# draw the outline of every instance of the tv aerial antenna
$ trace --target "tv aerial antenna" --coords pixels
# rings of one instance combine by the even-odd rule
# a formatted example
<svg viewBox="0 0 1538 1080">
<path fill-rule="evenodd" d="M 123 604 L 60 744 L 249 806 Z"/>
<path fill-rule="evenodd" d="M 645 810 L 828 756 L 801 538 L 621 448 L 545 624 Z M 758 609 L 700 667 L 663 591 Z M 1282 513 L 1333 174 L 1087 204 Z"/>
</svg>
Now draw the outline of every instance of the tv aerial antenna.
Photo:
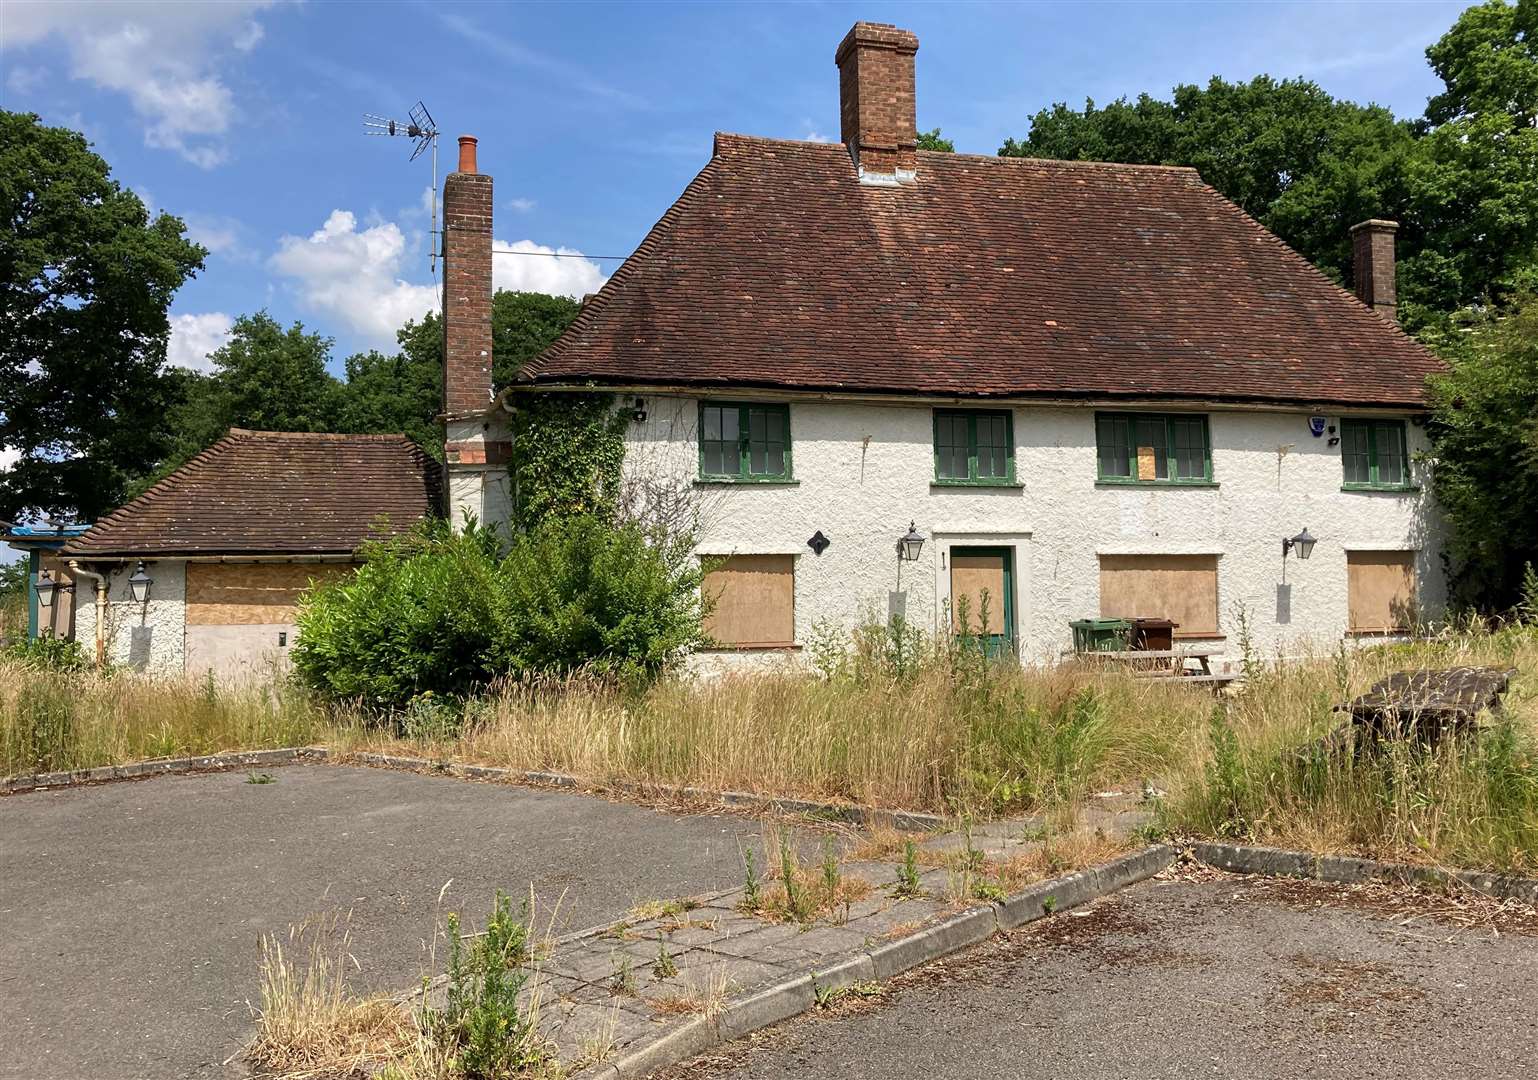
<svg viewBox="0 0 1538 1080">
<path fill-rule="evenodd" d="M 437 187 L 439 131 L 430 113 L 420 99 L 409 111 L 409 120 L 405 122 L 373 114 L 364 114 L 365 134 L 371 136 L 406 137 L 413 140 L 413 148 L 409 160 L 414 161 L 430 147 L 432 152 L 431 225 L 430 265 L 435 279 L 439 237 L 437 210 Z"/>
</svg>

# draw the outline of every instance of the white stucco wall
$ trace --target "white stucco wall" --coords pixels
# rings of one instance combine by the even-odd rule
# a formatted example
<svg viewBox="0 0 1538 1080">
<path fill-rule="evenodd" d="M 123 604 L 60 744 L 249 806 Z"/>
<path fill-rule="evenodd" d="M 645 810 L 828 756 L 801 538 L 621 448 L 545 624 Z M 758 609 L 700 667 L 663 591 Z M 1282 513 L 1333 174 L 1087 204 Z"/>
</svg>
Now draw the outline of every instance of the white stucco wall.
<svg viewBox="0 0 1538 1080">
<path fill-rule="evenodd" d="M 847 629 L 901 605 L 911 621 L 936 630 L 948 588 L 949 549 L 960 543 L 1014 548 L 1016 634 L 1022 657 L 1054 658 L 1071 645 L 1070 619 L 1098 616 L 1100 554 L 1215 554 L 1218 558 L 1220 637 L 1213 644 L 1236 656 L 1236 610 L 1247 609 L 1256 645 L 1266 653 L 1333 650 L 1347 632 L 1347 549 L 1414 550 L 1422 612 L 1434 616 L 1443 607 L 1442 527 L 1429 493 L 1343 492 L 1340 449 L 1309 433 L 1308 412 L 1208 411 L 1215 488 L 1097 486 L 1093 408 L 1021 407 L 1013 409 L 1018 488 L 950 488 L 933 486 L 932 409 L 927 405 L 791 402 L 794 485 L 701 485 L 702 554 L 790 554 L 796 557 L 795 594 L 796 640 L 802 645 L 818 620 Z M 627 474 L 690 485 L 697 474 L 697 399 L 648 397 L 648 420 L 633 424 L 628 436 Z M 1288 598 L 1281 598 L 1281 540 L 1306 526 L 1319 541 L 1309 562 L 1287 559 Z M 903 566 L 902 595 L 897 594 L 895 542 L 912 520 L 928 539 L 920 562 Z M 734 667 L 754 661 L 749 655 L 701 658 L 706 667 Z M 1407 426 L 1411 455 L 1427 449 L 1424 428 Z M 819 558 L 805 544 L 816 529 L 833 541 Z M 1425 465 L 1415 464 L 1413 477 L 1424 484 Z"/>
<path fill-rule="evenodd" d="M 508 470 L 505 464 L 464 463 L 451 461 L 446 467 L 447 505 L 448 520 L 458 528 L 470 514 L 482 524 L 504 524 L 511 518 L 511 491 Z M 483 455 L 487 446 L 505 445 L 511 439 L 511 430 L 506 417 L 492 416 L 448 420 L 446 437 L 449 444 L 481 448 Z"/>
<path fill-rule="evenodd" d="M 152 581 L 149 602 L 142 604 L 133 601 L 128 582 L 135 564 L 86 564 L 86 568 L 107 575 L 109 581 L 106 632 L 106 651 L 110 664 L 153 673 L 177 673 L 183 670 L 185 651 L 185 562 L 178 560 L 155 560 L 145 564 Z M 94 656 L 96 629 L 95 583 L 83 576 L 77 579 L 75 637 L 88 656 Z"/>
</svg>

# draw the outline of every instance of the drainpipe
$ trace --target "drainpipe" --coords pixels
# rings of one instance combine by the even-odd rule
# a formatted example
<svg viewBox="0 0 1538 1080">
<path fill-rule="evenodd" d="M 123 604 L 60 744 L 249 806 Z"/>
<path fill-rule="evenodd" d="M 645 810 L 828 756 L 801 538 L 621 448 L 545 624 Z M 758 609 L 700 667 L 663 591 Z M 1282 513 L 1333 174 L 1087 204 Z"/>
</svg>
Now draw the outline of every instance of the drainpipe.
<svg viewBox="0 0 1538 1080">
<path fill-rule="evenodd" d="M 95 661 L 97 668 L 104 668 L 106 663 L 106 640 L 105 636 L 108 605 L 108 582 L 105 576 L 82 568 L 77 560 L 70 560 L 68 564 L 72 573 L 91 579 L 95 582 L 96 607 L 95 636 L 96 657 Z"/>
</svg>

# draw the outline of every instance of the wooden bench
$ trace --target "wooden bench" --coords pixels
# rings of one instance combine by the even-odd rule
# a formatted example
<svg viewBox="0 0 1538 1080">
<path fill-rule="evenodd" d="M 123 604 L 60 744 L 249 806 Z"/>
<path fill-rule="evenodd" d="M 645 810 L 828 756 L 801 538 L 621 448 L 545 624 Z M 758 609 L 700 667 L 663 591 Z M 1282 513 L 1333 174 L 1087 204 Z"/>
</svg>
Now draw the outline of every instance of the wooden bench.
<svg viewBox="0 0 1538 1080">
<path fill-rule="evenodd" d="M 1144 669 L 1138 674 L 1159 675 L 1176 678 L 1209 677 L 1209 681 L 1215 681 L 1209 660 L 1221 650 L 1211 648 L 1179 648 L 1168 650 L 1133 650 L 1080 653 L 1081 658 L 1117 664 L 1127 664 L 1136 669 Z M 1201 671 L 1187 674 L 1185 667 L 1188 660 L 1196 660 Z M 1216 677 L 1231 682 L 1231 677 Z"/>
</svg>

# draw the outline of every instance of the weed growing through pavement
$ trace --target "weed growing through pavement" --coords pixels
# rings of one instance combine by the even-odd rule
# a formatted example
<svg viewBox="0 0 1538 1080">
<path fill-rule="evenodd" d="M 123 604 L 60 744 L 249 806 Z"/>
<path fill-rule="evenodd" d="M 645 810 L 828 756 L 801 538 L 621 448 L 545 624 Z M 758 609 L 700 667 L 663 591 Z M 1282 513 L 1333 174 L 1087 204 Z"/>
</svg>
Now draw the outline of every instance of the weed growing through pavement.
<svg viewBox="0 0 1538 1080">
<path fill-rule="evenodd" d="M 631 959 L 628 954 L 618 952 L 615 956 L 615 966 L 609 981 L 609 989 L 611 994 L 617 996 L 634 996 L 637 992 L 637 981 L 632 968 Z"/>
<path fill-rule="evenodd" d="M 1055 895 L 1047 895 L 1042 902 L 1042 907 L 1045 914 L 1050 915 L 1054 913 L 1057 907 L 1057 900 Z"/>
<path fill-rule="evenodd" d="M 722 1014 L 735 984 L 722 964 L 707 976 L 703 984 L 687 983 L 674 990 L 651 999 L 649 1003 L 655 1012 L 662 1015 L 700 1015 L 713 1022 Z"/>
<path fill-rule="evenodd" d="M 911 838 L 904 842 L 902 862 L 898 869 L 898 879 L 894 893 L 896 897 L 904 899 L 917 898 L 921 893 L 917 863 L 917 847 Z"/>
<path fill-rule="evenodd" d="M 271 784 L 276 782 L 276 778 L 267 773 L 262 773 L 248 772 L 245 783 L 253 785 L 262 785 Z"/>
<path fill-rule="evenodd" d="M 869 999 L 881 997 L 885 992 L 885 988 L 879 983 L 873 980 L 866 980 L 835 987 L 814 985 L 814 1001 L 819 1008 L 828 1009 L 844 1001 L 852 999 Z"/>
<path fill-rule="evenodd" d="M 678 969 L 674 960 L 668 950 L 665 939 L 659 938 L 659 951 L 657 959 L 654 963 L 652 969 L 654 978 L 660 982 L 677 976 Z"/>
<path fill-rule="evenodd" d="M 746 891 L 738 909 L 767 920 L 793 922 L 808 925 L 823 917 L 833 916 L 842 909 L 842 920 L 847 921 L 850 904 L 869 895 L 872 887 L 865 879 L 844 874 L 837 855 L 831 844 L 824 847 L 824 859 L 815 871 L 802 866 L 788 835 L 781 834 L 777 837 L 765 836 L 765 850 L 777 845 L 779 869 L 774 883 L 766 887 L 760 883 Z"/>
<path fill-rule="evenodd" d="M 743 857 L 745 869 L 745 884 L 743 905 L 748 910 L 756 910 L 761 906 L 762 900 L 760 879 L 755 866 L 755 859 L 751 847 L 743 850 Z"/>
</svg>

